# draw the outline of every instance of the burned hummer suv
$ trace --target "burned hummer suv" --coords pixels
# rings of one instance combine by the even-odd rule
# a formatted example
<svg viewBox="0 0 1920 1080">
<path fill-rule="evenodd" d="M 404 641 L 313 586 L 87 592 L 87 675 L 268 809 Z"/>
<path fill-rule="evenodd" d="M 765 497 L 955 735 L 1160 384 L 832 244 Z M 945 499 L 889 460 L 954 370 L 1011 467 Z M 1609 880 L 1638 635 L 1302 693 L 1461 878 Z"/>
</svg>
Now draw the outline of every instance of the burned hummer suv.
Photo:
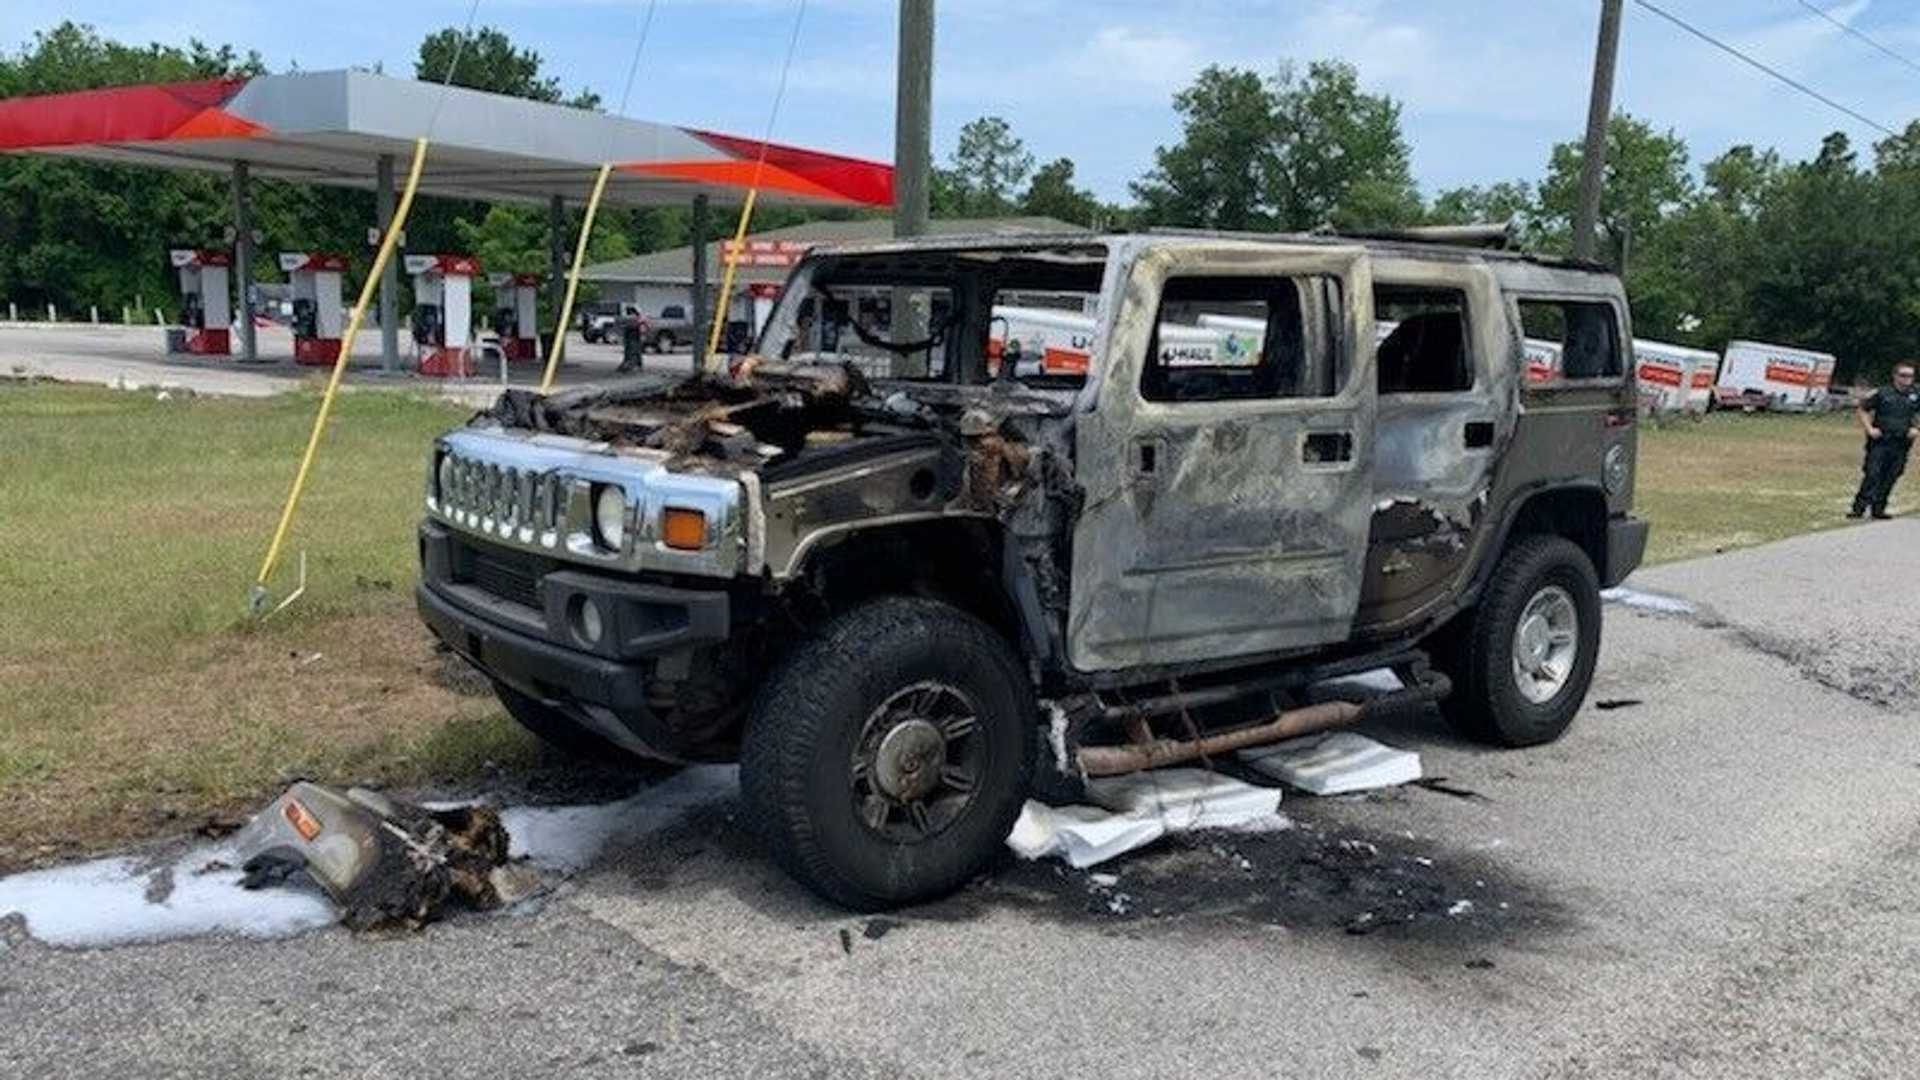
<svg viewBox="0 0 1920 1080">
<path fill-rule="evenodd" d="M 584 755 L 740 762 L 745 811 L 783 867 L 824 896 L 857 909 L 883 907 L 952 890 L 991 863 L 1030 791 L 1212 755 L 1432 701 L 1461 732 L 1508 747 L 1544 743 L 1563 733 L 1588 691 L 1600 638 L 1600 592 L 1638 565 L 1647 527 L 1630 515 L 1636 445 L 1629 314 L 1619 279 L 1600 267 L 1518 255 L 1474 233 L 1363 238 L 1159 233 L 901 241 L 818 249 L 797 266 L 753 351 L 676 380 L 655 376 L 541 396 L 515 390 L 437 444 L 427 485 L 419 608 L 435 634 L 490 677 L 511 715 L 546 739 Z M 1399 673 L 1405 690 L 1364 701 L 1324 700 L 1327 680 L 1380 667 Z M 1557 348 L 1559 364 L 1529 374 L 1529 341 Z"/>
</svg>

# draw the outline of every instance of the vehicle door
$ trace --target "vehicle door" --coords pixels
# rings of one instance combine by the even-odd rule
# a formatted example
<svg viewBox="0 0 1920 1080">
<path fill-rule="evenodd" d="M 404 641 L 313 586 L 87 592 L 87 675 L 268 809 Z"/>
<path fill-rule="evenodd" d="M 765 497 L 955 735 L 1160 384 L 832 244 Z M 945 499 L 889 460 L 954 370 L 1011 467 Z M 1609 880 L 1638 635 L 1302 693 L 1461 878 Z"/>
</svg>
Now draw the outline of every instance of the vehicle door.
<svg viewBox="0 0 1920 1080">
<path fill-rule="evenodd" d="M 1071 662 L 1082 671 L 1221 660 L 1321 645 L 1347 638 L 1355 618 L 1371 514 L 1374 403 L 1372 290 L 1365 254 L 1360 248 L 1244 241 L 1160 239 L 1143 246 L 1123 275 L 1105 332 L 1091 409 L 1076 426 L 1076 473 L 1086 497 L 1074 533 L 1068 635 Z"/>
<path fill-rule="evenodd" d="M 1424 617 L 1455 594 L 1474 564 L 1471 557 L 1485 528 L 1494 461 L 1513 433 L 1517 384 L 1524 373 L 1511 362 L 1512 342 L 1497 282 L 1484 266 L 1382 255 L 1372 259 L 1374 312 L 1382 327 L 1391 326 L 1376 346 L 1377 415 L 1372 520 L 1358 627 L 1383 634 Z M 1527 352 L 1557 357 L 1559 345 L 1540 342 Z M 1559 363 L 1551 358 L 1539 379 L 1551 379 Z"/>
</svg>

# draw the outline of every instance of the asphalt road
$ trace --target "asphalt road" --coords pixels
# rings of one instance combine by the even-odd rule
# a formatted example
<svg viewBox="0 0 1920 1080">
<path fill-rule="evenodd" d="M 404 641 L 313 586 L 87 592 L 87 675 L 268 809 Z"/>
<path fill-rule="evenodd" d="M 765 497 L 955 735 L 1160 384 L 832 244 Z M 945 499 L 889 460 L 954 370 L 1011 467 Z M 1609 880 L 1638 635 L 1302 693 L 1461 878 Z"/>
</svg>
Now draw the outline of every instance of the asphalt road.
<svg viewBox="0 0 1920 1080">
<path fill-rule="evenodd" d="M 1600 678 L 1587 710 L 1560 744 L 1525 752 L 1487 752 L 1453 741 L 1436 723 L 1375 732 L 1424 753 L 1427 771 L 1474 798 L 1415 788 L 1357 800 L 1288 799 L 1294 831 L 1171 842 L 1114 866 L 1115 886 L 1049 866 L 1009 865 L 953 900 L 883 921 L 849 918 L 804 896 L 761 860 L 725 801 L 602 861 L 533 915 L 458 919 L 410 937 L 365 940 L 334 929 L 272 944 L 206 940 L 88 952 L 53 950 L 11 933 L 0 948 L 0 1072 L 8 1075 L 703 1076 L 780 1075 L 1638 1077 L 1882 1076 L 1911 1074 L 1920 1057 L 1920 702 L 1919 520 L 1867 525 L 1640 574 L 1632 584 L 1692 598 L 1703 610 L 1687 618 L 1610 607 Z"/>
<path fill-rule="evenodd" d="M 0 377 L 37 377 L 72 382 L 144 388 L 183 388 L 199 393 L 244 397 L 271 396 L 297 387 L 304 381 L 317 385 L 327 377 L 328 368 L 293 364 L 291 334 L 282 326 L 260 327 L 256 336 L 261 362 L 245 364 L 231 358 L 167 356 L 162 329 L 148 326 L 0 323 Z M 379 370 L 379 331 L 371 326 L 360 333 L 345 385 L 352 389 L 397 389 L 448 397 L 471 405 L 491 404 L 502 385 L 497 365 L 482 368 L 472 379 L 427 378 L 410 374 L 387 375 Z M 621 360 L 619 346 L 588 344 L 573 333 L 568 342 L 556 383 L 565 386 L 610 377 Z M 691 366 L 690 353 L 647 356 L 648 370 L 687 372 Z M 538 363 L 510 364 L 507 381 L 520 387 L 537 384 L 544 370 Z M 411 364 L 411 343 L 402 336 L 402 364 Z"/>
</svg>

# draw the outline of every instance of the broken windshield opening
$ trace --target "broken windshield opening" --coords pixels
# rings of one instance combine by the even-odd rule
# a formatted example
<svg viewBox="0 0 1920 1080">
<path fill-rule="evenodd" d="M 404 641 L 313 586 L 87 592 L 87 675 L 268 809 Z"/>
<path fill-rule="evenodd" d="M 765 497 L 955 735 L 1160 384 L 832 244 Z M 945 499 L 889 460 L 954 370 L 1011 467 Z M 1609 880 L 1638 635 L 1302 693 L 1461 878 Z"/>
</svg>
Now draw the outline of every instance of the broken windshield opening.
<svg viewBox="0 0 1920 1080">
<path fill-rule="evenodd" d="M 986 249 L 894 252 L 822 257 L 806 263 L 790 282 L 765 328 L 757 352 L 791 362 L 849 364 L 870 379 L 979 385 L 1002 379 L 1035 388 L 1078 389 L 1086 380 L 1098 317 L 1098 298 L 1107 255 L 1104 247 L 1081 246 L 1052 249 Z"/>
</svg>

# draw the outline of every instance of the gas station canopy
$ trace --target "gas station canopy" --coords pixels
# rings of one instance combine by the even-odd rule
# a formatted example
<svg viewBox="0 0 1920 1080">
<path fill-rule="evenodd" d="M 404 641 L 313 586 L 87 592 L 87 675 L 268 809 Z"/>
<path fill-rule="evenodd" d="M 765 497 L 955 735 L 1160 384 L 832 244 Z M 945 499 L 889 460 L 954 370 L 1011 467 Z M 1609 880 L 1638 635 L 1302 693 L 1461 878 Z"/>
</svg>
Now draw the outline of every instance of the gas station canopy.
<svg viewBox="0 0 1920 1080">
<path fill-rule="evenodd" d="M 384 156 L 406 161 L 416 137 L 428 135 L 431 142 L 420 185 L 422 193 L 494 201 L 585 201 L 601 164 L 615 165 L 603 199 L 614 206 L 682 205 L 703 194 L 719 201 L 741 197 L 759 172 L 760 201 L 792 205 L 885 207 L 892 204 L 892 168 L 885 164 L 771 143 L 760 167 L 761 141 L 355 70 L 134 86 L 0 100 L 0 151 L 50 154 L 112 163 L 225 171 L 246 162 L 254 176 L 353 187 L 375 187 L 376 163 Z"/>
</svg>

